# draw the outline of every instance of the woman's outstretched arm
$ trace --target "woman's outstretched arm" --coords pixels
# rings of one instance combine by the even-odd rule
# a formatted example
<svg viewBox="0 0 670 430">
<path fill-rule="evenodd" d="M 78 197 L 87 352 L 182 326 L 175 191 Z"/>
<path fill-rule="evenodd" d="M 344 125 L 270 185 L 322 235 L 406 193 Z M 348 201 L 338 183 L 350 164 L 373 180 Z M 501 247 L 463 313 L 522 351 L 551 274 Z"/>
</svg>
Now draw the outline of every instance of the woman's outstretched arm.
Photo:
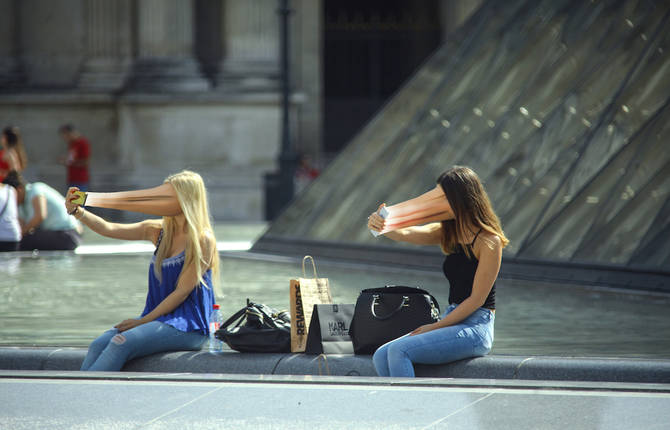
<svg viewBox="0 0 670 430">
<path fill-rule="evenodd" d="M 155 220 L 151 219 L 136 223 L 127 224 L 119 223 L 111 223 L 77 205 L 72 202 L 77 196 L 72 193 L 79 190 L 75 187 L 68 189 L 65 201 L 67 211 L 83 224 L 95 232 L 101 235 L 112 238 L 126 240 L 147 240 L 155 243 L 162 225 L 162 221 L 158 219 Z"/>
<path fill-rule="evenodd" d="M 407 227 L 385 233 L 384 236 L 396 241 L 401 241 L 418 245 L 438 245 L 441 243 L 442 231 L 441 223 L 432 223 L 420 226 Z M 380 232 L 384 229 L 385 219 L 380 216 L 379 212 L 385 205 L 381 204 L 376 212 L 372 213 L 368 219 L 368 228 L 375 231 Z"/>
</svg>

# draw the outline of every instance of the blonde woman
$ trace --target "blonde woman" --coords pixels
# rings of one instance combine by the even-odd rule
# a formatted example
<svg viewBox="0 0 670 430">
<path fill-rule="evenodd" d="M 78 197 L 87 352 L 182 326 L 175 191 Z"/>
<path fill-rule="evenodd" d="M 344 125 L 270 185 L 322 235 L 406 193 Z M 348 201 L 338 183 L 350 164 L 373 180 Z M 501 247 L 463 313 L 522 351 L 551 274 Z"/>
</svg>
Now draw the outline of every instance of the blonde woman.
<svg viewBox="0 0 670 430">
<path fill-rule="evenodd" d="M 501 263 L 502 249 L 508 242 L 481 182 L 475 172 L 466 167 L 457 166 L 441 174 L 437 181 L 448 201 L 450 216 L 445 221 L 391 231 L 384 235 L 390 239 L 421 245 L 438 245 L 446 255 L 443 270 L 450 284 L 449 297 L 449 306 L 440 320 L 434 323 L 420 326 L 407 335 L 394 340 L 378 348 L 373 357 L 373 362 L 379 376 L 414 377 L 413 363 L 438 364 L 487 354 L 492 347 L 495 309 L 495 283 Z M 376 212 L 369 216 L 368 228 L 381 232 L 385 226 L 385 220 Z"/>
<path fill-rule="evenodd" d="M 167 178 L 165 182 L 171 184 L 176 193 L 182 213 L 157 220 L 152 219 L 132 224 L 110 223 L 71 202 L 77 197 L 72 193 L 78 188 L 70 188 L 66 198 L 68 212 L 90 229 L 104 236 L 127 240 L 149 240 L 157 246 L 149 268 L 149 286 L 144 310 L 139 318 L 126 319 L 104 333 L 91 343 L 80 370 L 99 371 L 119 371 L 128 360 L 159 352 L 179 350 L 198 350 L 208 338 L 210 313 L 215 302 L 214 282 L 218 277 L 218 257 L 215 238 L 210 222 L 206 191 L 202 178 L 196 172 L 184 171 Z"/>
</svg>

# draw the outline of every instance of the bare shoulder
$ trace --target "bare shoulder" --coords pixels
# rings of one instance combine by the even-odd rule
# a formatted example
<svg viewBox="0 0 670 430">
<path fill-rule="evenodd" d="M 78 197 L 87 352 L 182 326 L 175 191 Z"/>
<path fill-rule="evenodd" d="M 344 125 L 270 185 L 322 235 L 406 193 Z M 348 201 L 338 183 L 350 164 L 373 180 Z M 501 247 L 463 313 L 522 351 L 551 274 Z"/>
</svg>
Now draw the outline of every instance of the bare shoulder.
<svg viewBox="0 0 670 430">
<path fill-rule="evenodd" d="M 491 233 L 487 231 L 483 231 L 479 234 L 477 242 L 475 245 L 476 250 L 480 257 L 485 254 L 490 255 L 502 255 L 503 244 L 501 239 L 498 235 Z"/>
<path fill-rule="evenodd" d="M 204 252 L 211 252 L 216 249 L 216 239 L 212 231 L 206 230 L 201 233 L 200 240 L 200 244 Z"/>
<path fill-rule="evenodd" d="M 140 223 L 144 231 L 144 236 L 146 240 L 150 240 L 154 245 L 157 241 L 160 232 L 163 227 L 162 219 L 147 219 Z"/>
</svg>

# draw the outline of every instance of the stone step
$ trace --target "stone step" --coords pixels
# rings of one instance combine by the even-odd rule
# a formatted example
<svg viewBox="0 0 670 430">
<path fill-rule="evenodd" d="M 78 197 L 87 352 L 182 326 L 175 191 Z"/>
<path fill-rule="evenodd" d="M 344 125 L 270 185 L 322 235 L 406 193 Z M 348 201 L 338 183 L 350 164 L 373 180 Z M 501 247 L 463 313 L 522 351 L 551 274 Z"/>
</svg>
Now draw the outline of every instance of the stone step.
<svg viewBox="0 0 670 430">
<path fill-rule="evenodd" d="M 416 365 L 416 377 L 483 379 L 574 381 L 644 383 L 670 383 L 670 360 L 625 358 L 519 356 L 490 355 L 485 357 L 473 358 L 442 365 Z M 369 355 L 319 355 L 272 353 L 241 353 L 230 351 L 214 354 L 204 350 L 160 353 L 130 361 L 122 370 L 132 372 L 194 373 L 288 375 L 377 376 Z M 85 348 L 30 347 L 0 347 L 0 370 L 54 370 L 65 371 L 78 370 L 86 354 Z"/>
</svg>

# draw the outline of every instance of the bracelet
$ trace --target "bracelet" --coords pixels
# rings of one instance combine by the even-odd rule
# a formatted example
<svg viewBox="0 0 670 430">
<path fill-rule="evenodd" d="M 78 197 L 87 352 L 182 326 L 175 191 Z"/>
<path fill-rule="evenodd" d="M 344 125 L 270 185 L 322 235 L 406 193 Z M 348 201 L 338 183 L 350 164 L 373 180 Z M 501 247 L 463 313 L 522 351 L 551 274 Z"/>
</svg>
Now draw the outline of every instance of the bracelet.
<svg viewBox="0 0 670 430">
<path fill-rule="evenodd" d="M 79 206 L 77 206 L 71 211 L 66 213 L 69 213 L 67 214 L 73 216 L 78 212 Z"/>
</svg>

